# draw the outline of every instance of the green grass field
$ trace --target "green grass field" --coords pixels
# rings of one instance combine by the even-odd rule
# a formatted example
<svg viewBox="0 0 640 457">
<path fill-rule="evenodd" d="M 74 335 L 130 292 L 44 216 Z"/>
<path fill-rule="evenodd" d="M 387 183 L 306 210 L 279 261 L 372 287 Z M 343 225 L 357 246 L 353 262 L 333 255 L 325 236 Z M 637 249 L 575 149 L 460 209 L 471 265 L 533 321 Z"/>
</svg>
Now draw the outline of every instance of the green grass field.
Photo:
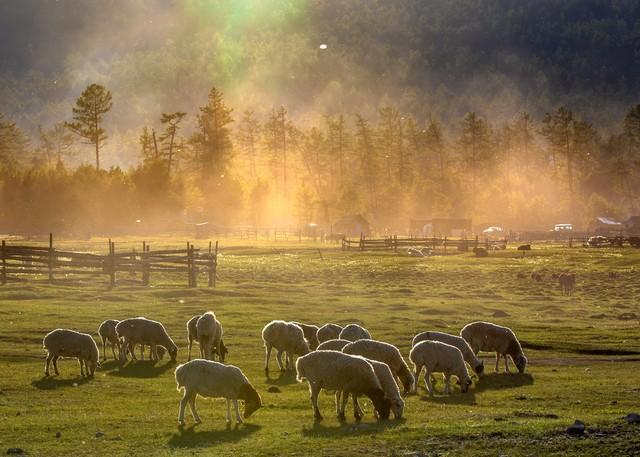
<svg viewBox="0 0 640 457">
<path fill-rule="evenodd" d="M 17 446 L 30 455 L 252 455 L 364 455 L 427 456 L 640 455 L 640 428 L 623 421 L 628 412 L 640 412 L 640 251 L 536 248 L 523 259 L 513 248 L 482 259 L 469 253 L 418 259 L 391 253 L 344 253 L 335 248 L 288 243 L 233 246 L 223 240 L 217 289 L 186 289 L 185 278 L 152 278 L 152 287 L 145 288 L 123 281 L 111 291 L 102 283 L 65 281 L 48 285 L 43 279 L 0 286 L 0 453 Z M 407 359 L 411 338 L 417 332 L 432 329 L 455 333 L 472 320 L 489 320 L 512 327 L 523 344 L 530 363 L 525 375 L 493 374 L 493 354 L 485 354 L 488 373 L 465 394 L 427 396 L 422 382 L 417 396 L 408 396 L 403 420 L 377 422 L 367 401 L 365 420 L 356 425 L 348 408 L 348 423 L 341 424 L 333 415 L 333 395 L 322 394 L 320 407 L 326 420 L 314 424 L 307 386 L 296 382 L 294 373 L 264 375 L 261 328 L 275 318 L 321 324 L 327 322 L 364 324 L 375 338 L 398 345 Z M 242 368 L 262 395 L 264 406 L 236 430 L 225 428 L 225 400 L 198 400 L 203 423 L 194 427 L 189 412 L 183 430 L 176 425 L 180 394 L 176 391 L 171 362 L 105 363 L 92 380 L 80 379 L 76 360 L 61 361 L 59 377 L 43 378 L 42 337 L 53 328 L 66 327 L 96 335 L 101 320 L 142 315 L 163 322 L 180 349 L 178 362 L 186 361 L 186 320 L 209 309 L 214 311 L 224 326 L 229 362 Z M 566 269 L 577 272 L 577 291 L 572 297 L 562 297 L 551 273 Z M 571 438 L 563 430 L 577 418 L 585 422 L 589 430 L 585 437 Z M 517 278 L 517 273 L 545 272 L 543 282 Z"/>
</svg>

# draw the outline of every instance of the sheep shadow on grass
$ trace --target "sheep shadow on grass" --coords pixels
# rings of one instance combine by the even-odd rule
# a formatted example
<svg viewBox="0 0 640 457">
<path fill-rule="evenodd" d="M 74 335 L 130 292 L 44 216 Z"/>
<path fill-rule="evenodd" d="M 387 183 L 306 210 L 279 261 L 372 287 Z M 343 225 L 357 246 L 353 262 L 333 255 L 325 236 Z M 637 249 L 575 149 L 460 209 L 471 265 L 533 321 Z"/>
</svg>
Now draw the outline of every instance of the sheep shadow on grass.
<svg viewBox="0 0 640 457">
<path fill-rule="evenodd" d="M 77 387 L 91 381 L 94 378 L 88 378 L 79 376 L 72 378 L 62 378 L 55 376 L 44 376 L 41 378 L 32 382 L 31 385 L 41 390 L 54 390 L 59 388 L 72 387 Z"/>
<path fill-rule="evenodd" d="M 152 378 L 157 377 L 176 366 L 176 362 L 169 361 L 165 363 L 148 360 L 143 361 L 137 360 L 139 361 L 129 361 L 123 365 L 118 364 L 116 369 L 114 369 L 107 373 L 111 376 L 139 378 Z"/>
<path fill-rule="evenodd" d="M 464 404 L 469 405 L 475 405 L 476 403 L 475 392 L 471 389 L 467 393 L 455 392 L 454 390 L 452 394 L 443 394 L 437 393 L 433 396 L 431 396 L 425 391 L 424 395 L 419 397 L 420 401 L 441 404 L 460 405 Z"/>
<path fill-rule="evenodd" d="M 528 373 L 513 373 L 509 374 L 505 373 L 490 373 L 480 376 L 479 380 L 473 386 L 478 393 L 489 389 L 494 390 L 512 388 L 533 384 L 534 380 L 532 375 Z"/>
<path fill-rule="evenodd" d="M 270 372 L 266 375 L 265 384 L 269 385 L 282 386 L 289 385 L 297 383 L 296 376 L 296 371 L 277 371 L 277 377 L 271 377 L 272 372 Z"/>
<path fill-rule="evenodd" d="M 314 421 L 311 426 L 304 425 L 301 430 L 302 436 L 308 437 L 341 438 L 352 437 L 355 435 L 369 435 L 378 433 L 405 425 L 406 418 L 400 419 L 392 419 L 373 422 L 353 422 L 351 421 L 339 422 L 338 425 L 332 426 L 326 425 L 319 421 Z"/>
<path fill-rule="evenodd" d="M 232 443 L 237 442 L 247 437 L 261 429 L 260 425 L 243 423 L 239 425 L 227 425 L 227 427 L 222 429 L 212 429 L 206 426 L 207 430 L 197 431 L 196 427 L 202 427 L 202 424 L 185 427 L 179 427 L 179 432 L 172 435 L 167 444 L 171 447 L 176 448 L 194 448 L 225 443 Z"/>
</svg>

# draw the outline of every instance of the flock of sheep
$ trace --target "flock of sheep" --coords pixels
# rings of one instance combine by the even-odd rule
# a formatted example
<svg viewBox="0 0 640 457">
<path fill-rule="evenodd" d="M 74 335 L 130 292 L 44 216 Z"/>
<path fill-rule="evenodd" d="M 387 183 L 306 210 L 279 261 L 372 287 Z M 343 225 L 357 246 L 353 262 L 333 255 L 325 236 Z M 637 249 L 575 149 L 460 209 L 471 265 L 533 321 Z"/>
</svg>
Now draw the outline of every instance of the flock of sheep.
<svg viewBox="0 0 640 457">
<path fill-rule="evenodd" d="M 357 397 L 366 396 L 372 401 L 378 419 L 387 419 L 392 411 L 396 419 L 402 417 L 404 408 L 403 394 L 416 393 L 419 377 L 425 369 L 424 381 L 429 394 L 435 394 L 431 379 L 432 373 L 443 373 L 446 394 L 451 393 L 450 378 L 455 375 L 462 392 L 466 392 L 472 383 L 466 363 L 478 377 L 484 370 L 483 362 L 476 355 L 481 351 L 497 352 L 495 370 L 499 369 L 500 360 L 504 359 L 505 372 L 509 372 L 509 357 L 522 374 L 528 361 L 517 338 L 509 328 L 486 322 L 473 322 L 462 328 L 460 336 L 431 331 L 414 336 L 409 357 L 414 369 L 410 370 L 398 348 L 388 343 L 374 340 L 366 329 L 356 324 L 346 325 L 326 324 L 320 327 L 301 323 L 276 320 L 266 324 L 262 332 L 265 350 L 265 371 L 268 375 L 271 352 L 275 349 L 278 366 L 281 371 L 296 370 L 298 382 L 308 381 L 314 418 L 322 419 L 318 404 L 318 395 L 322 389 L 335 392 L 336 415 L 345 420 L 345 408 L 351 395 L 355 419 L 360 420 L 363 415 Z M 262 406 L 261 397 L 248 379 L 238 367 L 223 364 L 228 350 L 223 341 L 223 328 L 212 311 L 190 318 L 187 324 L 187 337 L 189 345 L 189 361 L 175 368 L 175 378 L 178 390 L 184 392 L 180 401 L 178 421 L 182 425 L 187 404 L 196 422 L 201 422 L 194 403 L 197 396 L 227 399 L 227 422 L 231 423 L 231 402 L 234 406 L 237 424 L 243 423 L 237 400 L 244 401 L 244 418 L 248 417 Z M 149 346 L 151 360 L 159 360 L 167 351 L 172 360 L 176 360 L 178 348 L 161 323 L 141 317 L 120 320 L 106 320 L 99 327 L 104 359 L 106 361 L 106 344 L 110 344 L 113 357 L 126 362 L 128 353 L 135 360 L 135 347 L 140 344 L 140 356 L 144 360 L 145 346 Z M 47 353 L 44 375 L 48 376 L 51 361 L 58 375 L 57 360 L 61 357 L 73 357 L 78 359 L 82 376 L 93 376 L 96 368 L 100 366 L 98 346 L 92 336 L 67 329 L 56 329 L 44 336 L 43 345 Z M 199 343 L 200 359 L 190 360 L 193 340 Z"/>
</svg>

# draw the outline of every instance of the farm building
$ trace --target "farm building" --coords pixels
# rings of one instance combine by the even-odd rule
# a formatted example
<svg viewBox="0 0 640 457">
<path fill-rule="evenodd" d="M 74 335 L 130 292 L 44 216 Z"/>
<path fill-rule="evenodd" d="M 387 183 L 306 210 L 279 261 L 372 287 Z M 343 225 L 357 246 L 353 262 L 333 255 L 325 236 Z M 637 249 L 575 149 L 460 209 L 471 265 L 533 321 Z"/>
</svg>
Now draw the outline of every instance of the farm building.
<svg viewBox="0 0 640 457">
<path fill-rule="evenodd" d="M 640 216 L 632 216 L 625 222 L 627 234 L 630 235 L 636 236 L 640 236 Z"/>
<path fill-rule="evenodd" d="M 617 235 L 623 233 L 625 230 L 625 224 L 607 217 L 596 217 L 589 225 L 589 230 L 591 233 L 595 233 L 599 235 Z"/>
<path fill-rule="evenodd" d="M 332 225 L 332 233 L 337 233 L 342 234 L 348 237 L 358 237 L 362 234 L 366 236 L 370 235 L 371 231 L 369 222 L 361 215 L 344 215 Z"/>
<path fill-rule="evenodd" d="M 437 218 L 433 219 L 416 219 L 410 221 L 410 236 L 423 236 L 427 237 L 436 236 L 445 236 L 466 237 L 472 233 L 472 223 L 471 219 L 458 219 Z"/>
</svg>

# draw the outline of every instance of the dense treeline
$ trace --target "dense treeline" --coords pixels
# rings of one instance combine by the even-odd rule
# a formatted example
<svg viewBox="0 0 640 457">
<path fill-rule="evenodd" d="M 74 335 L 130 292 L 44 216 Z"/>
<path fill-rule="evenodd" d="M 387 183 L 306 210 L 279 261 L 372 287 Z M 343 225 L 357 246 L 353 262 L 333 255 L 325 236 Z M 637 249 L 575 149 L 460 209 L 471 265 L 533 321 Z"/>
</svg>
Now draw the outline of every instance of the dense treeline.
<svg viewBox="0 0 640 457">
<path fill-rule="evenodd" d="M 237 114 L 226 102 L 221 92 L 213 87 L 206 102 L 194 113 L 168 112 L 140 131 L 138 146 L 139 164 L 125 171 L 115 167 L 108 170 L 100 169 L 98 146 L 108 140 L 108 133 L 90 115 L 97 104 L 87 102 L 87 96 L 111 100 L 108 89 L 94 84 L 80 95 L 73 110 L 75 123 L 58 124 L 31 141 L 14 124 L 3 118 L 0 123 L 1 197 L 1 231 L 39 233 L 49 231 L 77 234 L 159 231 L 181 228 L 185 222 L 209 221 L 218 225 L 246 224 L 302 226 L 314 222 L 328 229 L 342 214 L 364 213 L 380 231 L 404 232 L 410 218 L 443 217 L 471 217 L 475 223 L 499 224 L 514 229 L 543 229 L 562 221 L 584 226 L 593 216 L 625 217 L 636 210 L 640 179 L 640 104 L 630 109 L 622 121 L 618 133 L 602 136 L 595 127 L 564 106 L 549 112 L 540 120 L 522 112 L 509 122 L 497 124 L 473 111 L 459 119 L 456 135 L 447 135 L 435 114 L 423 123 L 391 106 L 382 107 L 373 119 L 355 114 L 328 115 L 307 127 L 296 124 L 283 106 L 261 116 L 250 110 Z M 88 140 L 96 152 L 95 166 L 70 166 L 71 151 L 87 154 L 89 148 L 79 143 Z M 182 128 L 182 121 L 193 115 L 197 128 L 190 132 Z M 110 106 L 105 105 L 100 115 L 107 117 Z M 82 121 L 94 128 L 89 132 Z"/>
</svg>

